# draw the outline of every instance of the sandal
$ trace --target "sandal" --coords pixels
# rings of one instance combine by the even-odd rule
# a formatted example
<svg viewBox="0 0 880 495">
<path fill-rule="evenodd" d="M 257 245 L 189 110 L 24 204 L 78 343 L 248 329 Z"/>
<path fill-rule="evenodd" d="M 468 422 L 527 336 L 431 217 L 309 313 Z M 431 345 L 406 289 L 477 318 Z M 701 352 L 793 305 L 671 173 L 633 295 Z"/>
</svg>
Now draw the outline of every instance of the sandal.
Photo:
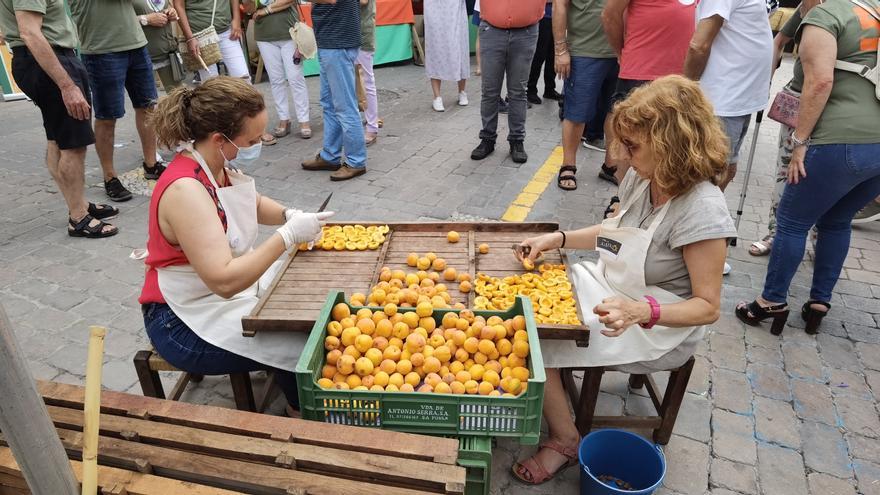
<svg viewBox="0 0 880 495">
<path fill-rule="evenodd" d="M 597 177 L 610 182 L 616 186 L 619 186 L 619 182 L 615 175 L 617 171 L 617 167 L 610 167 L 603 163 Z"/>
<path fill-rule="evenodd" d="M 263 146 L 271 146 L 277 143 L 277 138 L 273 135 L 269 133 L 264 133 L 261 137 L 261 139 Z"/>
<path fill-rule="evenodd" d="M 558 173 L 557 183 L 558 187 L 564 190 L 573 190 L 577 189 L 577 183 L 576 174 L 577 170 L 576 166 L 570 165 L 562 165 Z M 574 186 L 563 185 L 563 181 L 567 181 L 566 180 L 574 183 Z M 569 174 L 563 175 L 564 172 L 572 172 Z"/>
<path fill-rule="evenodd" d="M 301 138 L 306 139 L 310 139 L 312 136 L 312 131 L 310 127 L 301 127 L 299 133 Z"/>
<path fill-rule="evenodd" d="M 762 321 L 769 318 L 774 318 L 770 328 L 773 335 L 781 335 L 789 315 L 788 305 L 785 303 L 764 307 L 762 307 L 756 300 L 750 303 L 741 302 L 736 306 L 735 313 L 738 319 L 744 323 L 751 326 L 759 326 Z"/>
<path fill-rule="evenodd" d="M 87 213 L 97 220 L 107 220 L 115 218 L 119 213 L 119 209 L 105 204 L 100 204 L 88 203 Z"/>
<path fill-rule="evenodd" d="M 112 236 L 118 234 L 118 228 L 95 218 L 88 214 L 76 223 L 72 218 L 69 218 L 68 234 L 72 237 L 97 238 L 103 238 Z M 104 231 L 107 226 L 112 227 L 112 230 Z M 95 225 L 90 225 L 93 220 L 99 222 Z"/>
<path fill-rule="evenodd" d="M 773 237 L 769 235 L 763 238 L 762 240 L 752 243 L 748 251 L 750 255 L 755 256 L 764 256 L 768 255 L 771 251 L 773 242 Z"/>
<path fill-rule="evenodd" d="M 620 200 L 618 196 L 613 196 L 610 201 L 608 206 L 606 208 L 603 215 L 603 219 L 607 219 L 615 215 L 619 209 L 619 205 L 616 209 L 615 206 L 620 204 Z"/>
<path fill-rule="evenodd" d="M 559 467 L 554 473 L 550 473 L 537 459 L 534 455 L 521 463 L 517 463 L 512 466 L 513 477 L 520 482 L 529 485 L 539 485 L 548 481 L 566 469 L 578 463 L 578 454 L 576 450 L 563 446 L 554 440 L 547 440 L 538 449 L 548 448 L 562 455 L 567 459 L 566 463 Z"/>
<path fill-rule="evenodd" d="M 801 315 L 806 324 L 805 329 L 806 333 L 812 335 L 818 333 L 818 328 L 822 320 L 827 314 L 830 309 L 831 305 L 826 302 L 815 300 L 809 300 L 802 307 Z M 819 310 L 812 307 L 814 304 L 823 306 L 827 309 L 824 311 Z"/>
<path fill-rule="evenodd" d="M 289 135 L 291 131 L 291 124 L 289 120 L 285 125 L 280 124 L 274 129 L 272 134 L 277 138 L 281 138 L 285 137 Z"/>
</svg>

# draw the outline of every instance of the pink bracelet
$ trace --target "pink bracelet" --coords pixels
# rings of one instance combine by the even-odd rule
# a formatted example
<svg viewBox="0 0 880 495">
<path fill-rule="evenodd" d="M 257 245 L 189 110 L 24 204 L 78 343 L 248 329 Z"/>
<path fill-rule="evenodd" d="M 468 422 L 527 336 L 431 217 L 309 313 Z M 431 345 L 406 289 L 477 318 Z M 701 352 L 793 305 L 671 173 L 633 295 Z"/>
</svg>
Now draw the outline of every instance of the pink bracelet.
<svg viewBox="0 0 880 495">
<path fill-rule="evenodd" d="M 660 306 L 658 302 L 653 296 L 645 295 L 644 297 L 650 306 L 651 310 L 650 320 L 646 323 L 641 323 L 640 326 L 644 329 L 650 329 L 659 321 L 660 317 Z"/>
</svg>

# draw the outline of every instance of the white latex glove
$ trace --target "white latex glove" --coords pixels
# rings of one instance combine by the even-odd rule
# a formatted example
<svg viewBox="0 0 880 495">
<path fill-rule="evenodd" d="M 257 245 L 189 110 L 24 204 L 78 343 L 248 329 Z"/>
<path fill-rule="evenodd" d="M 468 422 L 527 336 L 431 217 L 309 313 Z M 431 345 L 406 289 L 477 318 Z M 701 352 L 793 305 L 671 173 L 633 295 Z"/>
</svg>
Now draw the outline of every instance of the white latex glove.
<svg viewBox="0 0 880 495">
<path fill-rule="evenodd" d="M 287 222 L 276 231 L 282 237 L 286 249 L 291 249 L 292 247 L 301 243 L 309 243 L 314 241 L 321 236 L 322 232 L 321 226 L 326 223 L 326 219 L 334 215 L 334 212 L 307 213 L 298 212 L 288 214 L 286 211 Z"/>
</svg>

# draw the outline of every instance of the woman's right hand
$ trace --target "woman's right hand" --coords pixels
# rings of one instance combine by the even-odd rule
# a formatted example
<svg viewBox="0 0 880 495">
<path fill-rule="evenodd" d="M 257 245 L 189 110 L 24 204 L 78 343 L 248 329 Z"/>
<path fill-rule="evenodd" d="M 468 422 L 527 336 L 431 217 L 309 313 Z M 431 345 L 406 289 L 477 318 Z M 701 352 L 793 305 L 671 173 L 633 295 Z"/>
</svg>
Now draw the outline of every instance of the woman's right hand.
<svg viewBox="0 0 880 495">
<path fill-rule="evenodd" d="M 154 27 L 164 27 L 168 22 L 168 16 L 164 13 L 157 12 L 146 15 L 148 25 Z"/>
<path fill-rule="evenodd" d="M 322 233 L 321 227 L 326 223 L 326 219 L 334 215 L 334 212 L 305 213 L 301 212 L 289 214 L 286 223 L 275 231 L 282 237 L 286 249 L 290 249 L 295 245 L 302 243 L 307 243 L 316 241 Z"/>
<path fill-rule="evenodd" d="M 561 247 L 562 237 L 558 232 L 554 232 L 526 239 L 519 244 L 522 246 L 528 246 L 530 249 L 527 258 L 534 262 L 544 252 Z"/>
<path fill-rule="evenodd" d="M 186 44 L 189 50 L 193 57 L 197 57 L 200 56 L 200 50 L 198 40 L 193 37 L 188 40 Z"/>
<path fill-rule="evenodd" d="M 559 78 L 564 80 L 568 78 L 570 74 L 570 70 L 571 62 L 570 54 L 566 51 L 565 53 L 555 55 L 555 61 L 554 66 L 555 72 Z"/>
</svg>

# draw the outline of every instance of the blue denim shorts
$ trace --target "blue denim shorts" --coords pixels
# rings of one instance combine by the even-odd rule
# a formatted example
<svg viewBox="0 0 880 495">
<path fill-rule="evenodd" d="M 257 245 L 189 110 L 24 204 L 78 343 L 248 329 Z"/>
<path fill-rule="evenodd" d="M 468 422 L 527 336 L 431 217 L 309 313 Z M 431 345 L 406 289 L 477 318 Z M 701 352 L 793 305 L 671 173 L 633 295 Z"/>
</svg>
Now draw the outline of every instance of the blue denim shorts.
<svg viewBox="0 0 880 495">
<path fill-rule="evenodd" d="M 616 58 L 598 58 L 578 56 L 572 56 L 569 77 L 565 80 L 564 93 L 563 119 L 577 123 L 586 123 L 592 120 L 597 111 L 598 106 L 602 93 L 602 86 L 609 72 L 616 68 Z"/>
<path fill-rule="evenodd" d="M 81 55 L 88 73 L 92 90 L 93 104 L 96 119 L 113 120 L 123 117 L 125 113 L 124 93 L 127 92 L 134 108 L 149 108 L 155 105 L 158 96 L 150 57 L 146 47 L 116 53 Z"/>
</svg>

